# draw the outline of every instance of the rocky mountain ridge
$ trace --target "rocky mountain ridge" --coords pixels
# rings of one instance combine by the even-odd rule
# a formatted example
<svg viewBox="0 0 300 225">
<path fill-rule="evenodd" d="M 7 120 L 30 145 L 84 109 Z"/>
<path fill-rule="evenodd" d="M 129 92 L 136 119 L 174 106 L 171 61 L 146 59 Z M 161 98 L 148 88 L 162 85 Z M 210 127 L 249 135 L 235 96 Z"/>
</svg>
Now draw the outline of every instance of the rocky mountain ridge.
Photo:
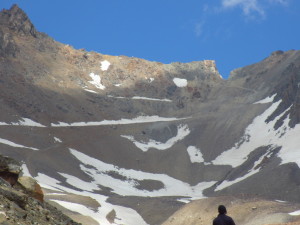
<svg viewBox="0 0 300 225">
<path fill-rule="evenodd" d="M 259 63 L 235 70 L 227 81 L 221 78 L 214 61 L 208 60 L 197 62 L 164 64 L 126 56 L 110 56 L 71 47 L 57 42 L 36 30 L 26 14 L 15 4 L 11 9 L 1 11 L 0 16 L 0 141 L 1 153 L 23 162 L 26 173 L 37 180 L 45 191 L 45 198 L 69 215 L 84 224 L 160 224 L 187 202 L 204 197 L 244 194 L 273 200 L 277 199 L 299 203 L 299 163 L 298 153 L 299 115 L 300 52 L 293 50 L 285 52 L 277 51 Z"/>
</svg>

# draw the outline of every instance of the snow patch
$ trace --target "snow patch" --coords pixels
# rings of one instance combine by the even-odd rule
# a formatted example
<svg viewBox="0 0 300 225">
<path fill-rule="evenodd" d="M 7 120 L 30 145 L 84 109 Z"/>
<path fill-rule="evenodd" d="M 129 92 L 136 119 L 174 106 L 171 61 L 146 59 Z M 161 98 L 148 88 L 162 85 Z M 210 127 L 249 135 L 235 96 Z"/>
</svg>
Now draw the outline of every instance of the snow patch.
<svg viewBox="0 0 300 225">
<path fill-rule="evenodd" d="M 164 99 L 150 98 L 146 97 L 134 96 L 130 98 L 126 97 L 115 96 L 111 95 L 107 95 L 107 97 L 121 99 L 126 99 L 141 100 L 156 101 L 168 102 L 172 102 L 172 100 L 168 99 Z"/>
<path fill-rule="evenodd" d="M 109 61 L 105 60 L 101 62 L 101 70 L 104 71 L 108 70 L 108 69 L 111 64 Z"/>
<path fill-rule="evenodd" d="M 156 101 L 171 102 L 173 101 L 169 99 L 161 99 L 153 98 L 143 97 L 135 96 L 133 97 L 132 98 L 132 99 L 137 100 L 143 100 Z"/>
<path fill-rule="evenodd" d="M 130 119 L 110 120 L 105 120 L 97 122 L 78 122 L 67 124 L 69 123 L 62 122 L 58 122 L 58 124 L 52 123 L 51 124 L 52 127 L 70 127 L 75 126 L 73 127 L 80 126 L 93 126 L 112 125 L 120 125 L 129 124 L 146 123 L 161 122 L 174 121 L 188 119 L 186 118 L 178 118 L 170 117 L 172 118 L 160 117 L 155 115 L 153 116 L 141 116 L 134 118 Z"/>
<path fill-rule="evenodd" d="M 177 199 L 177 201 L 182 202 L 187 204 L 187 203 L 191 202 L 191 198 L 179 198 L 181 199 Z"/>
<path fill-rule="evenodd" d="M 9 124 L 10 123 L 0 122 L 0 125 L 5 126 L 3 125 L 8 126 L 6 125 L 11 126 L 24 126 L 39 127 L 47 127 L 43 125 L 32 120 L 28 118 L 22 118 L 17 122 L 13 122 Z"/>
<path fill-rule="evenodd" d="M 17 144 L 8 140 L 0 138 L 0 143 L 13 147 L 22 148 L 30 149 L 33 150 L 38 151 L 39 149 L 31 147 L 28 147 L 23 145 Z"/>
<path fill-rule="evenodd" d="M 266 97 L 266 98 L 261 100 L 254 103 L 252 104 L 261 104 L 272 103 L 273 102 L 276 95 L 275 93 L 274 95 L 273 95 L 270 97 Z"/>
<path fill-rule="evenodd" d="M 86 91 L 92 93 L 98 94 L 98 92 L 88 89 L 83 89 Z"/>
<path fill-rule="evenodd" d="M 299 216 L 300 214 L 300 210 L 296 211 L 289 213 L 289 215 L 294 216 Z"/>
<path fill-rule="evenodd" d="M 62 143 L 62 140 L 56 137 L 54 137 L 55 142 Z"/>
<path fill-rule="evenodd" d="M 193 163 L 200 163 L 204 162 L 203 156 L 200 150 L 201 149 L 199 149 L 194 146 L 189 146 L 187 149 L 187 151 L 190 157 L 190 161 Z"/>
<path fill-rule="evenodd" d="M 186 87 L 187 85 L 187 80 L 185 79 L 178 78 L 174 78 L 173 81 L 177 87 Z"/>
<path fill-rule="evenodd" d="M 29 171 L 27 166 L 24 162 L 22 165 L 22 170 L 23 176 L 25 176 L 32 177 L 32 176 Z"/>
<path fill-rule="evenodd" d="M 97 88 L 103 90 L 106 88 L 101 82 L 101 78 L 100 76 L 93 73 L 89 73 L 91 74 L 89 75 L 92 79 L 93 80 L 88 82 L 92 84 Z"/>
<path fill-rule="evenodd" d="M 140 142 L 135 140 L 133 136 L 121 135 L 121 137 L 123 137 L 133 142 L 137 148 L 138 147 L 141 150 L 145 152 L 149 150 L 150 148 L 154 148 L 158 150 L 164 150 L 168 149 L 174 145 L 177 142 L 185 138 L 190 132 L 190 131 L 187 125 L 179 125 L 177 128 L 177 134 L 176 136 L 171 138 L 164 143 L 159 142 L 151 139 L 147 142 Z"/>
<path fill-rule="evenodd" d="M 219 184 L 215 190 L 216 191 L 218 191 L 230 186 L 241 181 L 246 179 L 251 176 L 259 172 L 260 168 L 259 166 L 263 161 L 264 159 L 268 158 L 268 155 L 271 154 L 271 151 L 269 150 L 256 161 L 253 166 L 252 169 L 249 170 L 248 173 L 243 176 L 231 181 L 226 180 Z"/>
</svg>

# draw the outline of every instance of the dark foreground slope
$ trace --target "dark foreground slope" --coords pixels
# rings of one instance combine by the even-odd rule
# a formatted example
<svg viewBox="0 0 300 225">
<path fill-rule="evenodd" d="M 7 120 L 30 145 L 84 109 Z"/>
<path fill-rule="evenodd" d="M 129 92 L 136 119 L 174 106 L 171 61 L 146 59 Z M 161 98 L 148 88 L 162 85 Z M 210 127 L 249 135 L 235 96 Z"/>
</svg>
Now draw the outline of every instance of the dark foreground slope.
<svg viewBox="0 0 300 225">
<path fill-rule="evenodd" d="M 198 62 L 165 64 L 124 56 L 114 56 L 74 49 L 70 46 L 59 43 L 46 35 L 37 31 L 24 12 L 15 5 L 10 10 L 3 10 L 0 14 L 0 141 L 1 153 L 22 161 L 27 173 L 39 181 L 52 203 L 69 209 L 68 213 L 78 217 L 78 212 L 94 219 L 86 224 L 159 224 L 192 198 L 207 196 L 246 194 L 259 196 L 273 200 L 277 199 L 296 202 L 300 202 L 299 175 L 299 111 L 300 51 L 275 52 L 261 62 L 233 71 L 229 80 L 223 80 L 217 71 L 214 61 L 208 60 Z"/>
</svg>

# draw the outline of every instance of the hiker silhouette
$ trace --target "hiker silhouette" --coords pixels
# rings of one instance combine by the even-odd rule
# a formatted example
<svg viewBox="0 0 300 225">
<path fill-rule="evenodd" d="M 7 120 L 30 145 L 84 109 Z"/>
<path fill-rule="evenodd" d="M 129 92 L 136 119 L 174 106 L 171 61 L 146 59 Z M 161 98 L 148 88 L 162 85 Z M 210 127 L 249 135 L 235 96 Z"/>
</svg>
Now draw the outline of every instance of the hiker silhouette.
<svg viewBox="0 0 300 225">
<path fill-rule="evenodd" d="M 235 224 L 232 218 L 226 215 L 227 211 L 225 206 L 223 205 L 219 205 L 218 210 L 219 214 L 213 221 L 213 225 L 235 225 Z"/>
</svg>

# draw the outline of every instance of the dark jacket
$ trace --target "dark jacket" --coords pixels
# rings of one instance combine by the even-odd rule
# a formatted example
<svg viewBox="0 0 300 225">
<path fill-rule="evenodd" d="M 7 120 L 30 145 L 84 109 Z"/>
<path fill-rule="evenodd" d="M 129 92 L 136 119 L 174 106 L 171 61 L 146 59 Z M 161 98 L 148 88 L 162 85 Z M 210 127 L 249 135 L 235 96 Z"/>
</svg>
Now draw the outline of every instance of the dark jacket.
<svg viewBox="0 0 300 225">
<path fill-rule="evenodd" d="M 213 225 L 235 225 L 235 224 L 232 218 L 224 214 L 219 214 L 218 217 L 213 220 Z"/>
</svg>

